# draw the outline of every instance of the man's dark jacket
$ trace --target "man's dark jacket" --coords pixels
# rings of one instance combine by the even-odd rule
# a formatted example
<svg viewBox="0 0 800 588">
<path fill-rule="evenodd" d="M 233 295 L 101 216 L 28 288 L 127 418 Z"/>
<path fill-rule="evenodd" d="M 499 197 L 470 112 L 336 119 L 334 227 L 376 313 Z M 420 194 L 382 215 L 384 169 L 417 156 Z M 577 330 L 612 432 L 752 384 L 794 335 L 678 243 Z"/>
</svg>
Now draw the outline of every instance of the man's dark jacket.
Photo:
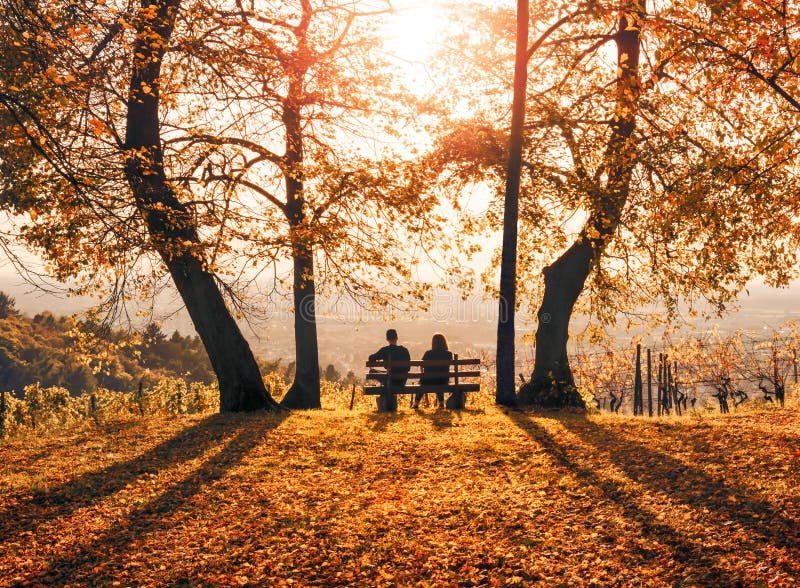
<svg viewBox="0 0 800 588">
<path fill-rule="evenodd" d="M 381 348 L 377 352 L 370 355 L 368 360 L 373 361 L 385 360 L 389 359 L 393 362 L 400 361 L 410 361 L 410 353 L 404 346 L 391 344 Z M 394 388 L 396 386 L 401 387 L 405 386 L 407 375 L 409 371 L 409 367 L 394 367 L 390 370 L 392 374 L 391 383 Z"/>
</svg>

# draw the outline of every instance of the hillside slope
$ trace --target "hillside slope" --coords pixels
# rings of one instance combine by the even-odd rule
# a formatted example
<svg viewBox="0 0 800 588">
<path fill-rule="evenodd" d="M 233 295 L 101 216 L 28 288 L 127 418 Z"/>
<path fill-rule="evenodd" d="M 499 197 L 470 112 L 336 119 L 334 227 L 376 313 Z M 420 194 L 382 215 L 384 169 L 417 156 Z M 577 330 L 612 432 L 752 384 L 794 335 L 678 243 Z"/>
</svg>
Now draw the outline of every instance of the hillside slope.
<svg viewBox="0 0 800 588">
<path fill-rule="evenodd" d="M 13 301 L 0 291 L 0 389 L 22 396 L 24 387 L 38 383 L 45 387 L 63 387 L 74 395 L 101 387 L 116 391 L 130 391 L 135 389 L 140 381 L 152 382 L 165 377 L 180 377 L 192 382 L 210 383 L 215 379 L 209 361 L 198 337 L 182 336 L 177 331 L 168 338 L 156 324 L 150 324 L 141 334 L 120 329 L 110 329 L 92 322 L 64 316 L 58 317 L 47 311 L 29 318 L 13 309 Z M 4 309 L 3 301 L 10 301 L 12 309 Z"/>
<path fill-rule="evenodd" d="M 321 411 L 283 415 L 215 416 L 138 420 L 59 437 L 9 440 L 0 447 L 0 585 L 48 584 L 257 585 L 528 585 L 532 584 L 683 585 L 796 585 L 800 580 L 800 419 L 796 407 L 774 412 L 647 422 L 627 418 L 505 413 L 491 407 L 457 413 L 425 411 L 386 416 L 367 411 Z"/>
</svg>

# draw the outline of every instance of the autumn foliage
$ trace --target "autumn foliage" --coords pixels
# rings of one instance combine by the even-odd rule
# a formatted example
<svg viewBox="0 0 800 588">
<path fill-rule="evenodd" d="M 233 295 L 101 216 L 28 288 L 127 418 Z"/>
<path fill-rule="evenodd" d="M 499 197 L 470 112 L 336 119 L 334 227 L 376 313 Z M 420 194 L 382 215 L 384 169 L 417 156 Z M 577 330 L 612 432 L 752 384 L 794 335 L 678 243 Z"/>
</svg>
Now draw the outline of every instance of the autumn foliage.
<svg viewBox="0 0 800 588">
<path fill-rule="evenodd" d="M 0 0 L 0 250 L 26 281 L 101 299 L 99 321 L 21 316 L 7 295 L 0 301 L 0 585 L 371 585 L 524 586 L 533 585 L 794 585 L 800 582 L 800 450 L 797 386 L 797 329 L 782 329 L 770 341 L 748 341 L 739 333 L 661 341 L 664 393 L 684 415 L 633 419 L 592 410 L 613 393 L 615 410 L 630 379 L 631 350 L 599 349 L 575 355 L 573 314 L 585 314 L 594 333 L 622 318 L 664 327 L 699 307 L 722 314 L 754 279 L 784 287 L 800 276 L 797 154 L 800 137 L 798 6 L 781 0 L 690 0 L 686 2 L 518 0 L 517 11 L 488 3 L 451 3 L 451 23 L 472 24 L 442 39 L 442 52 L 423 65 L 437 87 L 427 98 L 405 84 L 382 42 L 381 25 L 394 9 L 387 0 L 140 0 Z M 319 364 L 316 299 L 343 297 L 370 311 L 423 309 L 437 286 L 470 291 L 478 274 L 500 313 L 495 381 L 470 398 L 466 409 L 378 414 L 350 376 L 346 384 L 323 380 Z M 295 362 L 284 375 L 255 357 L 241 324 L 281 295 L 291 299 Z M 198 335 L 166 337 L 153 325 L 140 337 L 109 327 L 136 313 L 137 300 L 158 301 L 167 289 L 177 293 Z M 518 301 L 536 309 L 535 364 L 519 389 L 514 316 Z M 707 394 L 709 386 L 722 397 L 736 394 L 732 414 L 719 415 Z M 765 402 L 745 404 L 737 382 L 757 383 Z M 579 409 L 562 413 L 502 410 L 491 401 L 501 404 Z M 641 364 L 633 377 L 641 393 Z"/>
<path fill-rule="evenodd" d="M 797 408 L 720 417 L 646 420 L 505 412 L 492 408 L 487 394 L 486 408 L 380 415 L 368 410 L 237 416 L 189 416 L 113 423 L 59 437 L 18 439 L 0 448 L 0 577 L 13 584 L 94 584 L 339 585 L 643 585 L 790 585 L 800 579 L 800 477 Z"/>
</svg>

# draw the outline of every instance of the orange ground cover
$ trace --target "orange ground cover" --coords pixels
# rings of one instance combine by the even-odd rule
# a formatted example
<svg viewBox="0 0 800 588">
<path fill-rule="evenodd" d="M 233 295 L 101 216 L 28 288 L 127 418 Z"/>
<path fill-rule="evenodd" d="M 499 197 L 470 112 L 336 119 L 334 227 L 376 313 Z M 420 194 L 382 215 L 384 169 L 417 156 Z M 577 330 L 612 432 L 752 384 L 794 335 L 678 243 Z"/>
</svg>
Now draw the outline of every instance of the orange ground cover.
<svg viewBox="0 0 800 588">
<path fill-rule="evenodd" d="M 0 444 L 0 584 L 200 585 L 526 585 L 535 584 L 664 585 L 797 584 L 800 580 L 800 419 L 796 408 L 727 416 L 644 421 L 618 417 L 506 412 L 490 407 L 456 413 L 430 410 L 385 416 L 366 410 L 350 412 L 340 410 L 271 415 L 150 418 L 52 437 L 11 439 Z"/>
</svg>

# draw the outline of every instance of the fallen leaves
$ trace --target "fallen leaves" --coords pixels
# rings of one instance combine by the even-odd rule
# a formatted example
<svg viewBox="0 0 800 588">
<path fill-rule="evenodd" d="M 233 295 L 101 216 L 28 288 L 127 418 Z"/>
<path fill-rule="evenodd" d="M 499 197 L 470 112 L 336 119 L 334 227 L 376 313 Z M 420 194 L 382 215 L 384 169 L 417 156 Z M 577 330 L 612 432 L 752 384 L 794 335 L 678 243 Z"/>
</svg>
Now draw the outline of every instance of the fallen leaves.
<svg viewBox="0 0 800 588">
<path fill-rule="evenodd" d="M 796 463 L 800 418 L 794 410 L 665 425 L 612 417 L 540 416 L 489 409 L 452 415 L 428 412 L 379 415 L 369 412 L 319 411 L 292 414 L 143 419 L 133 424 L 53 438 L 10 440 L 0 447 L 0 584 L 81 584 L 334 586 L 339 585 L 407 586 L 412 585 L 480 586 L 673 584 L 791 584 L 800 579 L 800 476 Z"/>
</svg>

